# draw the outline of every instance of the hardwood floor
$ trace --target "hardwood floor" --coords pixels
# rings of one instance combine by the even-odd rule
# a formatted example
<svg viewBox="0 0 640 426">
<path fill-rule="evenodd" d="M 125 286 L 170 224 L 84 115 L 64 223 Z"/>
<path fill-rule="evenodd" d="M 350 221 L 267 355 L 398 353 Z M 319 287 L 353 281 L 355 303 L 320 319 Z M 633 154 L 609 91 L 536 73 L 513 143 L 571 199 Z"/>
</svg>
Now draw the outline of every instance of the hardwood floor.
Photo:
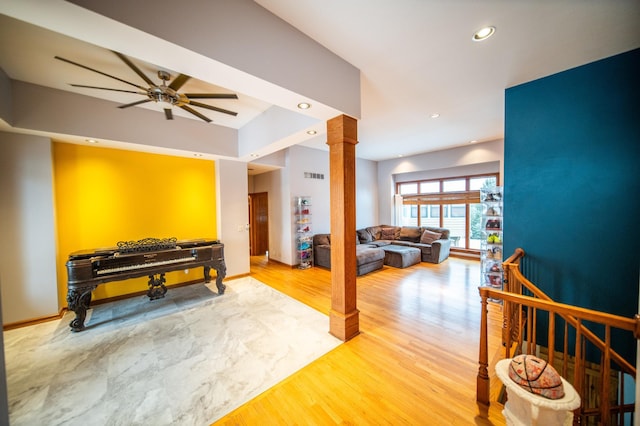
<svg viewBox="0 0 640 426">
<path fill-rule="evenodd" d="M 501 404 L 492 403 L 488 419 L 480 417 L 475 400 L 480 314 L 480 301 L 477 289 L 480 274 L 479 261 L 451 258 L 439 265 L 424 263 L 405 269 L 388 267 L 358 278 L 358 308 L 360 312 L 360 334 L 221 419 L 215 425 L 247 425 L 264 424 L 307 425 L 505 425 Z M 317 267 L 301 271 L 257 256 L 251 260 L 251 276 L 324 313 L 330 310 L 330 271 Z M 501 316 L 499 306 L 490 305 L 490 354 L 497 354 L 500 349 Z M 496 401 L 500 386 L 490 365 L 492 385 L 492 401 Z"/>
</svg>

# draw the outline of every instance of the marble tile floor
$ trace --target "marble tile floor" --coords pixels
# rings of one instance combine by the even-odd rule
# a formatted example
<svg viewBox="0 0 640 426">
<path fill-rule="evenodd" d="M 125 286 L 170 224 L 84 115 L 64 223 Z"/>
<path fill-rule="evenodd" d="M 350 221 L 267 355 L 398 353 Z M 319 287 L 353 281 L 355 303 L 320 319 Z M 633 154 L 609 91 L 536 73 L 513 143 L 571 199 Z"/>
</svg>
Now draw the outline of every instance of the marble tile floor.
<svg viewBox="0 0 640 426">
<path fill-rule="evenodd" d="M 329 320 L 327 316 L 249 277 L 225 281 L 227 289 L 224 295 L 218 296 L 214 283 L 206 285 L 197 284 L 169 290 L 164 299 L 150 301 L 144 296 L 98 305 L 91 309 L 84 332 L 72 333 L 68 325 L 75 314 L 69 312 L 60 320 L 4 332 L 4 338 L 11 425 L 208 425 L 339 345 L 341 341 L 328 334 Z"/>
</svg>

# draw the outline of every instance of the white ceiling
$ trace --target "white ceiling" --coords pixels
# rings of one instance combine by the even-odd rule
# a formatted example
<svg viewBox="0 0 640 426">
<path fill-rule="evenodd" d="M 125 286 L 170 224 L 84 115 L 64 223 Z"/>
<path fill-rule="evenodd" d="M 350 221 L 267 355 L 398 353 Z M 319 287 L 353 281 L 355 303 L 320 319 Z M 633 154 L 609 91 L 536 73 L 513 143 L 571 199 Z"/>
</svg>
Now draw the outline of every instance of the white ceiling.
<svg viewBox="0 0 640 426">
<path fill-rule="evenodd" d="M 600 59 L 640 47 L 640 1 L 636 0 L 359 0 L 255 0 L 260 4 L 361 70 L 362 92 L 362 116 L 359 126 L 358 156 L 376 160 L 463 145 L 473 140 L 486 141 L 503 138 L 504 131 L 504 89 Z M 498 29 L 491 38 L 481 43 L 472 41 L 473 32 L 488 24 Z M 440 118 L 430 119 L 431 113 L 440 113 Z"/>
<path fill-rule="evenodd" d="M 506 88 L 640 47 L 640 0 L 450 0 L 254 0 L 259 4 L 361 70 L 361 112 L 357 156 L 372 160 L 381 160 L 465 145 L 474 139 L 479 142 L 502 139 L 504 124 L 504 92 Z M 138 95 L 71 87 L 68 83 L 127 89 L 131 88 L 114 80 L 50 58 L 58 55 L 132 82 L 144 85 L 140 78 L 108 49 L 0 15 L 0 67 L 13 79 L 101 98 L 124 104 L 143 98 Z M 219 81 L 193 79 L 183 86 L 182 92 L 238 92 L 239 100 L 202 100 L 206 103 L 239 112 L 237 118 L 199 108 L 216 124 L 239 129 L 272 105 L 269 101 L 218 86 Z M 155 82 L 158 69 L 168 70 L 171 60 L 155 65 L 132 57 L 133 62 Z M 470 40 L 474 31 L 485 25 L 494 25 L 498 29 L 493 37 L 481 44 Z M 322 134 L 303 145 L 326 149 Z M 208 75 L 192 68 L 191 75 Z M 14 0 L 0 0 L 0 6 L 7 5 Z M 439 119 L 430 118 L 431 113 L 440 113 Z M 197 65 L 189 64 L 181 72 Z M 186 113 L 185 117 L 200 120 Z"/>
<path fill-rule="evenodd" d="M 55 55 L 61 57 L 146 88 L 147 84 L 112 51 L 0 14 L 0 67 L 13 79 L 112 101 L 122 105 L 144 99 L 146 96 L 103 90 L 73 87 L 70 83 L 116 89 L 139 90 L 132 86 L 100 74 L 65 62 L 54 60 Z M 236 93 L 240 99 L 196 99 L 197 101 L 239 113 L 236 117 L 196 107 L 197 111 L 212 119 L 215 124 L 240 129 L 271 105 L 242 93 L 237 93 L 204 81 L 191 78 L 180 89 L 180 93 Z M 136 58 L 129 59 L 148 77 L 159 86 L 162 82 L 158 76 L 158 70 L 169 71 L 172 80 L 180 73 L 163 66 L 153 65 Z M 163 112 L 163 104 L 150 102 L 135 107 L 150 109 Z M 178 108 L 172 108 L 173 115 L 199 120 L 200 119 L 185 111 Z"/>
</svg>

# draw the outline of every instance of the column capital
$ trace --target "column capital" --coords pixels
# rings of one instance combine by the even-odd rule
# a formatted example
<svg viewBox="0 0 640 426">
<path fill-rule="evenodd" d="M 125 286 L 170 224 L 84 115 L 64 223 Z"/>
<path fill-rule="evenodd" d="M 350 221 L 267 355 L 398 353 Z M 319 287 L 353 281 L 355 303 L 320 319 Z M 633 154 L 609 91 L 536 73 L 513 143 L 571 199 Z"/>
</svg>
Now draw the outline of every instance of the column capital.
<svg viewBox="0 0 640 426">
<path fill-rule="evenodd" d="M 349 143 L 354 145 L 358 143 L 357 136 L 357 120 L 354 118 L 343 114 L 327 121 L 327 144 L 330 145 L 344 143 Z"/>
</svg>

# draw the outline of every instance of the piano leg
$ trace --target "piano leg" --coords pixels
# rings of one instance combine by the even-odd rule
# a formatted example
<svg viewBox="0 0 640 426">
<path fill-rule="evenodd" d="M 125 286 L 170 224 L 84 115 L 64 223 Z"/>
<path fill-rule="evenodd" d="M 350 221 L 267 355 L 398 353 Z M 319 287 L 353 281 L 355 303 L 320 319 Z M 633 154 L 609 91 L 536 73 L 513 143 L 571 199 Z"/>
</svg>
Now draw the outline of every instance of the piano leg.
<svg viewBox="0 0 640 426">
<path fill-rule="evenodd" d="M 76 315 L 75 319 L 70 322 L 71 331 L 78 332 L 84 330 L 84 323 L 86 316 L 86 312 L 90 304 L 92 292 L 97 286 L 92 286 L 88 288 L 74 289 L 69 289 L 67 297 L 68 309 L 74 311 Z"/>
<path fill-rule="evenodd" d="M 217 274 L 216 281 L 216 286 L 218 290 L 218 294 L 220 295 L 224 294 L 226 287 L 222 281 L 226 275 L 226 265 L 223 260 L 219 260 L 219 261 L 212 263 L 212 266 L 206 265 L 204 267 L 204 273 L 205 283 L 209 283 L 211 280 L 210 271 L 212 267 L 216 269 Z"/>
<path fill-rule="evenodd" d="M 164 276 L 166 274 L 162 273 L 157 278 L 153 275 L 149 275 L 149 279 L 148 284 L 149 288 L 147 294 L 150 300 L 154 300 L 159 299 L 164 297 L 167 291 L 167 287 L 163 284 L 167 281 Z"/>
</svg>

